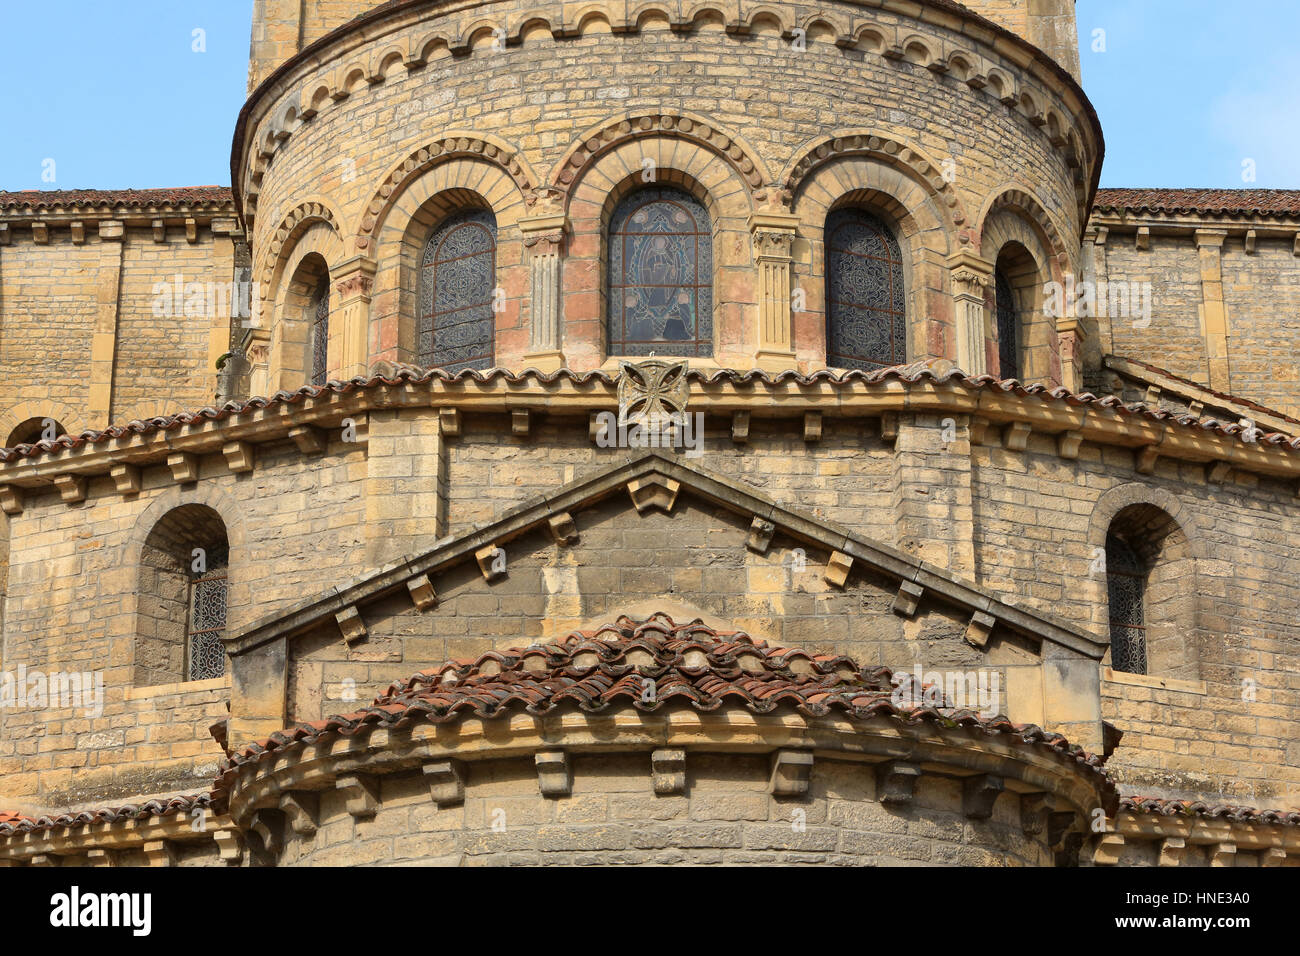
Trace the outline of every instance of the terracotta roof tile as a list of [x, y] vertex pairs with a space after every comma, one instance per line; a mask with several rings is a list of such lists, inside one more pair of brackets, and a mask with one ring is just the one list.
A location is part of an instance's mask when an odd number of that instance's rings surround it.
[[83, 811], [73, 814], [62, 814], [53, 816], [31, 817], [8, 811], [0, 811], [0, 839], [16, 833], [44, 830], [60, 827], [75, 827], [95, 823], [111, 823], [126, 820], [139, 820], [183, 813], [187, 814], [196, 808], [211, 806], [210, 794], [178, 796], [164, 800], [152, 800], [142, 804]]
[[225, 205], [233, 204], [233, 195], [230, 187], [208, 186], [170, 188], [111, 190], [81, 189], [67, 190], [32, 190], [12, 192], [0, 191], [0, 209], [50, 209], [64, 207], [86, 207], [123, 206], [135, 208], [170, 205], [218, 204]]
[[[926, 721], [943, 727], [963, 727], [1009, 738], [1025, 746], [1046, 749], [1099, 775], [1104, 789], [1114, 792], [1098, 757], [1035, 725], [1013, 723], [1004, 716], [985, 717], [971, 710], [952, 708], [938, 687], [915, 688], [912, 675], [895, 675], [886, 667], [862, 668], [843, 655], [813, 655], [756, 641], [743, 632], [713, 630], [698, 620], [680, 625], [661, 612], [641, 622], [625, 617], [595, 630], [575, 631], [557, 643], [486, 653], [471, 660], [453, 660], [394, 684], [368, 708], [320, 721], [300, 724], [233, 752], [218, 777], [213, 798], [226, 795], [233, 786], [240, 767], [275, 752], [354, 732], [364, 726], [405, 727], [418, 720], [444, 724], [468, 716], [494, 720], [520, 711], [539, 716], [569, 705], [592, 715], [628, 707], [652, 713], [672, 703], [684, 703], [703, 713], [734, 707], [765, 715], [789, 708], [811, 718], [836, 715], [860, 722], [881, 717], [912, 725]], [[922, 706], [897, 705], [893, 688], [911, 689], [919, 700], [939, 701]], [[651, 700], [644, 699], [647, 686], [655, 688]]]
[[[327, 393], [344, 394], [384, 386], [425, 384], [431, 381], [489, 383], [498, 381], [551, 383], [562, 379], [581, 385], [597, 382], [612, 386], [617, 378], [606, 371], [579, 372], [563, 368], [547, 374], [531, 368], [516, 372], [500, 368], [449, 373], [441, 368], [426, 370], [404, 367], [384, 373], [277, 392], [269, 398], [260, 397], [122, 424], [0, 450], [0, 463], [37, 456], [61, 449], [99, 443], [135, 434], [152, 434], [206, 421], [220, 421], [270, 408], [301, 403]], [[886, 386], [892, 382], [958, 384], [972, 391], [987, 390], [1080, 406], [1090, 406], [1230, 436], [1240, 435], [1244, 430], [1240, 423], [1169, 412], [1143, 403], [1125, 403], [1117, 396], [1099, 396], [1039, 384], [1025, 385], [1014, 379], [1000, 380], [991, 375], [969, 376], [947, 360], [933, 360], [867, 372], [859, 370], [841, 372], [825, 369], [806, 374], [791, 370], [772, 374], [758, 370], [689, 370], [687, 379], [705, 384], [774, 385], [793, 383], [802, 386], [824, 383], [837, 387]], [[1300, 452], [1300, 438], [1281, 433], [1256, 434], [1256, 440], [1262, 444], [1281, 445]]]
[[1120, 812], [1151, 814], [1166, 816], [1191, 816], [1211, 818], [1225, 818], [1239, 822], [1300, 826], [1300, 811], [1260, 810], [1242, 806], [1214, 804], [1199, 801], [1167, 799], [1133, 796], [1121, 798]]
[[1262, 412], [1274, 417], [1300, 425], [1300, 420], [1274, 409], [1251, 400], [1223, 392], [1155, 365], [1129, 356], [1108, 356], [1108, 358], [1116, 358], [1156, 374], [1182, 383], [1208, 395], [1222, 400], [1226, 403], [1231, 403]]
[[1300, 217], [1300, 190], [1262, 189], [1172, 189], [1115, 188], [1097, 190], [1093, 210], [1123, 210], [1140, 213], [1231, 215], [1251, 215], [1286, 217]]

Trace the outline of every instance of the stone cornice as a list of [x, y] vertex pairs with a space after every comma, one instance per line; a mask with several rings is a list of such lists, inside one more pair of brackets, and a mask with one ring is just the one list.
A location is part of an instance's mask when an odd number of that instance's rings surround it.
[[925, 721], [912, 726], [894, 719], [807, 718], [795, 712], [761, 715], [733, 707], [707, 714], [685, 707], [647, 714], [630, 706], [618, 714], [594, 716], [576, 710], [538, 717], [522, 712], [495, 720], [468, 717], [446, 724], [416, 722], [400, 732], [381, 726], [362, 726], [356, 732], [287, 749], [272, 759], [245, 763], [237, 769], [228, 798], [230, 818], [245, 827], [255, 812], [297, 792], [335, 789], [338, 778], [355, 773], [381, 775], [415, 771], [438, 760], [481, 761], [531, 757], [540, 751], [561, 751], [572, 754], [644, 751], [649, 776], [652, 750], [668, 748], [683, 750], [689, 763], [691, 753], [716, 751], [724, 740], [726, 752], [764, 754], [793, 749], [828, 759], [854, 761], [871, 767], [896, 759], [923, 766], [922, 772], [960, 779], [983, 773], [1002, 778], [1007, 791], [1032, 798], [1050, 792], [1081, 827], [1095, 808], [1113, 798], [1103, 778], [1053, 754], [1020, 743], [1011, 735], [972, 735], [966, 728], [947, 728]]
[[[1201, 463], [1224, 462], [1238, 469], [1286, 480], [1300, 480], [1300, 450], [1264, 439], [1245, 441], [1234, 431], [1181, 422], [1171, 415], [1155, 416], [1119, 406], [967, 386], [956, 380], [922, 379], [911, 383], [894, 378], [871, 385], [859, 380], [836, 381], [821, 377], [735, 375], [720, 370], [713, 379], [691, 377], [690, 410], [729, 417], [739, 410], [758, 418], [789, 420], [792, 428], [801, 428], [805, 414], [817, 413], [830, 418], [868, 418], [906, 411], [970, 416], [984, 433], [1019, 422], [1035, 433], [1130, 449], [1154, 460], [1155, 456]], [[315, 394], [299, 393], [282, 400], [258, 401], [240, 410], [194, 415], [195, 421], [89, 441], [0, 462], [0, 491], [4, 491], [6, 511], [20, 510], [23, 489], [51, 490], [56, 476], [106, 477], [115, 465], [164, 466], [171, 453], [220, 454], [226, 443], [284, 441], [298, 428], [337, 429], [345, 418], [362, 419], [372, 409], [435, 407], [466, 412], [502, 413], [520, 411], [579, 418], [585, 430], [590, 413], [617, 409], [617, 387], [604, 373], [558, 373], [546, 376], [535, 373], [449, 380], [437, 376], [425, 382], [337, 383]]]

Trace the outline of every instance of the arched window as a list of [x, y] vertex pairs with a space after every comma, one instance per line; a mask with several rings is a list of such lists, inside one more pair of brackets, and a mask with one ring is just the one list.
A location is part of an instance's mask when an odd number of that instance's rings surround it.
[[66, 434], [66, 430], [60, 422], [51, 418], [31, 418], [21, 423], [13, 429], [6, 440], [5, 447], [13, 447], [24, 444], [34, 444], [44, 440], [52, 440]]
[[330, 300], [328, 276], [322, 276], [312, 297], [310, 310], [311, 320], [311, 385], [324, 385], [327, 379]]
[[999, 355], [1000, 377], [1004, 379], [1020, 379], [1020, 359], [1021, 349], [1018, 314], [1016, 309], [1012, 284], [1003, 270], [999, 269], [995, 272], [996, 325]]
[[437, 227], [426, 245], [422, 259], [418, 319], [418, 362], [424, 367], [440, 367], [450, 371], [491, 368], [494, 359], [496, 219], [488, 209], [471, 209], [452, 214]]
[[834, 367], [872, 370], [906, 363], [907, 322], [901, 249], [894, 235], [881, 220], [859, 209], [848, 208], [832, 212], [826, 221], [825, 236], [827, 279], [827, 364]]
[[636, 191], [618, 202], [608, 226], [607, 310], [608, 354], [642, 356], [649, 354], [692, 357], [713, 356], [713, 270], [711, 221], [703, 205], [690, 194], [675, 188], [658, 187]]
[[1106, 563], [1111, 643], [1111, 665], [1115, 670], [1139, 674], [1147, 674], [1147, 649], [1145, 604], [1149, 570], [1143, 560], [1123, 539], [1112, 533], [1106, 537]]
[[224, 635], [227, 611], [228, 542], [224, 523], [215, 511], [203, 505], [186, 505], [170, 511], [153, 527], [142, 549], [139, 571], [135, 668], [135, 685], [147, 686], [220, 677], [225, 671]]

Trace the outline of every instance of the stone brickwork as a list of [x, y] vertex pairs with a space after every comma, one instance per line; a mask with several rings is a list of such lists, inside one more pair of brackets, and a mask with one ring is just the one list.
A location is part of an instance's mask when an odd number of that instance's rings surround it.
[[[656, 610], [870, 666], [995, 676], [1007, 716], [1060, 733], [1100, 754], [1124, 793], [1292, 808], [1300, 801], [1299, 449], [1093, 400], [948, 377], [953, 364], [997, 374], [993, 265], [1010, 261], [1022, 312], [1024, 380], [1296, 433], [1300, 384], [1291, 356], [1300, 289], [1295, 227], [1285, 216], [1088, 213], [1102, 143], [1094, 114], [1067, 71], [1078, 71], [1070, 0], [991, 0], [971, 6], [1060, 62], [950, 6], [839, 2], [729, 3], [719, 10], [568, 4], [399, 4], [303, 57], [301, 50], [378, 3], [262, 0], [255, 4], [249, 106], [236, 131], [234, 197], [134, 206], [0, 207], [0, 440], [53, 417], [70, 433], [213, 403], [217, 360], [236, 343], [247, 351], [247, 377], [223, 375], [222, 394], [293, 394], [36, 451], [6, 452], [0, 462], [0, 671], [101, 672], [103, 710], [41, 705], [0, 709], [0, 807], [40, 813], [203, 789], [228, 751], [294, 723], [354, 710], [417, 670]], [[120, 861], [152, 863], [961, 863], [1039, 865], [1072, 861], [1074, 849], [1011, 795], [926, 775], [908, 807], [884, 804], [878, 777], [850, 759], [816, 759], [806, 799], [773, 795], [770, 758], [783, 729], [744, 752], [692, 754], [683, 787], [657, 796], [646, 747], [572, 755], [572, 792], [541, 792], [531, 744], [472, 762], [461, 802], [433, 800], [417, 760], [254, 798], [207, 838], [164, 852], [177, 835], [119, 843]], [[701, 455], [601, 446], [592, 416], [617, 408], [619, 358], [605, 346], [606, 225], [618, 201], [639, 186], [648, 159], [656, 180], [694, 193], [713, 222], [716, 343], [713, 357], [692, 361], [687, 409], [704, 415]], [[826, 215], [845, 204], [866, 207], [896, 229], [905, 273], [910, 370], [876, 379], [808, 377], [826, 366]], [[421, 252], [441, 217], [472, 205], [492, 209], [498, 229], [494, 360], [510, 372], [455, 381], [412, 375]], [[224, 677], [186, 681], [189, 554], [229, 546]], [[1147, 674], [1114, 671], [1105, 553], [1116, 533], [1146, 561]], [[1049, 316], [1045, 284], [1083, 278], [1152, 283], [1153, 318]], [[157, 282], [228, 285], [246, 265], [261, 294], [249, 328], [204, 304], [201, 314], [156, 315]], [[1187, 862], [1247, 865], [1295, 861], [1274, 843], [1207, 822]], [[1134, 822], [1097, 841], [1095, 862], [1169, 866], [1177, 847]], [[329, 279], [328, 387], [307, 390], [310, 292]]]
[[689, 784], [683, 794], [657, 796], [651, 783], [649, 753], [572, 758], [572, 793], [552, 799], [538, 794], [538, 775], [531, 758], [470, 764], [463, 805], [441, 807], [430, 801], [428, 784], [419, 773], [381, 778], [379, 811], [369, 819], [355, 819], [346, 812], [346, 794], [336, 791], [319, 795], [319, 826], [311, 836], [299, 836], [287, 827], [280, 865], [433, 864], [468, 865], [670, 865], [709, 864], [966, 865], [993, 866], [1050, 864], [1051, 855], [1041, 841], [1022, 833], [1018, 802], [1009, 793], [997, 801], [991, 820], [964, 820], [959, 783], [929, 776], [918, 782], [913, 806], [893, 808], [879, 803], [875, 775], [859, 764], [817, 761], [813, 766], [807, 798], [781, 798], [768, 793], [769, 760], [763, 756], [687, 756]]
[[[232, 320], [235, 245], [240, 239], [231, 219], [214, 219], [212, 210], [169, 210], [47, 211], [48, 221], [25, 211], [0, 210], [4, 239], [0, 247], [0, 374], [5, 382], [0, 408], [0, 442], [7, 441], [16, 427], [29, 420], [54, 419], [69, 433], [212, 404], [216, 385], [216, 362], [227, 350]], [[178, 215], [191, 214], [192, 239]]]

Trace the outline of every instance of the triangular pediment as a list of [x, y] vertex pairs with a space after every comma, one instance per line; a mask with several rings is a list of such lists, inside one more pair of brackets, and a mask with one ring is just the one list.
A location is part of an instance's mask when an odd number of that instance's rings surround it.
[[[568, 483], [548, 495], [520, 504], [486, 526], [441, 540], [420, 555], [381, 568], [262, 620], [226, 640], [233, 657], [274, 641], [296, 637], [335, 621], [350, 644], [365, 637], [367, 608], [402, 597], [423, 611], [437, 604], [436, 580], [455, 569], [481, 574], [483, 589], [508, 575], [501, 558], [510, 542], [539, 533], [548, 533], [555, 548], [581, 547], [584, 516], [600, 508], [605, 515], [624, 511], [639, 516], [664, 515], [670, 519], [684, 499], [728, 513], [749, 527], [738, 549], [764, 555], [778, 536], [810, 549], [808, 561], [831, 589], [853, 588], [851, 576], [867, 574], [882, 586], [896, 589], [890, 605], [895, 615], [911, 617], [922, 601], [935, 602], [966, 623], [964, 637], [976, 647], [984, 647], [995, 630], [1038, 646], [1047, 641], [1099, 661], [1107, 648], [1091, 634], [1064, 621], [1007, 603], [986, 589], [912, 557], [891, 546], [779, 502], [742, 481], [709, 472], [686, 459], [649, 451]], [[690, 547], [691, 541], [674, 539], [665, 550]], [[580, 616], [562, 622], [570, 626], [581, 622]]]

